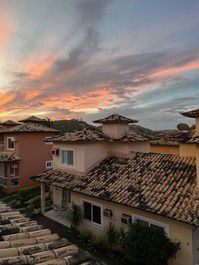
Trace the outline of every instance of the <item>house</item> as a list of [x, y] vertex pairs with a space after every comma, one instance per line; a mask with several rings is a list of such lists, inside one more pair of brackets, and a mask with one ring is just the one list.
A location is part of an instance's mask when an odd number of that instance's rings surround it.
[[19, 211], [15, 211], [8, 206], [4, 203], [0, 201], [0, 227], [1, 231], [0, 254], [0, 264], [4, 265], [29, 264], [51, 265], [55, 264], [60, 265], [72, 264], [76, 265], [81, 264], [91, 264], [102, 265], [102, 263], [94, 259], [88, 252], [80, 250], [76, 245], [70, 243], [67, 239], [59, 237], [57, 233], [52, 233], [50, 229], [46, 229], [35, 221], [23, 215]]
[[0, 186], [3, 187], [6, 192], [13, 192], [18, 190], [24, 187], [29, 186], [35, 184], [30, 178], [33, 174], [42, 173], [45, 169], [52, 168], [52, 163], [51, 146], [43, 141], [47, 137], [55, 135], [58, 131], [54, 129], [48, 127], [43, 124], [39, 118], [34, 117], [30, 117], [20, 124], [14, 122], [8, 121], [2, 123], [3, 127], [0, 131], [1, 140], [0, 163]]
[[167, 133], [163, 134], [159, 134], [154, 137], [154, 139], [150, 140], [150, 152], [157, 153], [170, 154], [174, 154], [179, 155], [180, 151], [180, 143], [187, 133], [186, 131], [176, 131]]
[[[128, 124], [138, 122], [116, 114], [94, 122], [102, 124], [102, 131], [87, 129], [53, 137], [47, 141], [53, 141], [53, 156], [54, 166], [53, 170], [34, 176], [33, 179], [41, 183], [41, 207], [43, 214], [60, 222], [68, 224], [59, 217], [56, 212], [67, 215], [67, 210], [73, 202], [82, 208], [83, 222], [79, 228], [89, 230], [97, 234], [101, 234], [110, 222], [114, 223], [117, 228], [126, 227], [130, 223], [134, 222], [163, 231], [174, 241], [180, 242], [181, 248], [173, 265], [191, 265], [199, 263], [199, 253], [198, 249], [199, 243], [199, 130], [199, 110], [191, 113], [186, 113], [182, 115], [191, 116], [196, 119], [196, 129], [195, 134], [184, 138], [179, 148], [179, 154], [166, 154], [149, 152], [150, 146], [147, 136], [128, 130]], [[45, 185], [51, 186], [53, 197], [54, 210], [45, 213]]]

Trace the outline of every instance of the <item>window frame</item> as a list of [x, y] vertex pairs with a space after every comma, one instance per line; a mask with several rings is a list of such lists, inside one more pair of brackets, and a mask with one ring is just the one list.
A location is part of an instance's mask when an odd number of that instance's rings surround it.
[[[12, 187], [16, 187], [20, 186], [19, 179], [21, 179], [17, 176], [15, 177], [10, 178], [10, 186]], [[12, 185], [11, 182], [12, 179], [18, 179], [18, 184], [16, 185]]]
[[[71, 191], [64, 188], [62, 190], [62, 204], [66, 205], [67, 204], [71, 204]], [[66, 192], [68, 193], [67, 200], [64, 199], [64, 191], [68, 191]], [[69, 197], [69, 201], [68, 199]]]
[[[60, 164], [65, 167], [75, 168], [75, 149], [73, 148], [61, 148], [60, 151]], [[73, 165], [65, 164], [67, 163], [62, 163], [62, 152], [65, 151], [73, 151]]]
[[[46, 165], [46, 169], [53, 169], [53, 160], [48, 160], [50, 161], [46, 161]], [[49, 163], [51, 163], [51, 166], [50, 167], [48, 166], [47, 165]]]
[[[104, 209], [103, 204], [96, 202], [91, 201], [86, 199], [81, 199], [82, 211], [83, 217], [83, 221], [88, 224], [92, 225], [99, 228], [103, 228], [104, 224], [103, 211]], [[98, 207], [100, 208], [101, 218], [101, 224], [91, 221], [93, 220], [93, 207], [92, 207], [93, 205]], [[84, 202], [92, 204], [91, 205], [91, 220], [87, 219], [84, 218]]]
[[[7, 137], [7, 150], [15, 150], [15, 137]], [[14, 147], [13, 148], [9, 148], [9, 140], [12, 140], [14, 145]]]
[[[16, 168], [12, 166], [14, 166], [14, 164], [10, 163], [9, 169], [9, 173], [11, 177], [16, 177]], [[11, 172], [11, 167], [14, 171], [14, 172], [12, 175]]]
[[137, 218], [138, 219], [142, 221], [150, 223], [149, 224], [149, 228], [151, 224], [152, 225], [155, 225], [163, 228], [165, 232], [167, 235], [168, 237], [170, 234], [169, 225], [163, 222], [157, 221], [153, 219], [146, 217], [145, 217], [138, 215], [132, 215], [132, 222], [135, 223], [136, 223]]
[[4, 179], [6, 183], [7, 184], [0, 183], [0, 186], [3, 187], [7, 187], [8, 185], [8, 181], [7, 177], [0, 176], [0, 179]]

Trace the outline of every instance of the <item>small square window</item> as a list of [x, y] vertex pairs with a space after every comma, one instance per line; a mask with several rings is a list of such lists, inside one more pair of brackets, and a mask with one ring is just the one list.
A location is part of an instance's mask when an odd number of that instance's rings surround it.
[[61, 160], [62, 164], [69, 166], [74, 166], [74, 151], [72, 150], [62, 150], [61, 155]]

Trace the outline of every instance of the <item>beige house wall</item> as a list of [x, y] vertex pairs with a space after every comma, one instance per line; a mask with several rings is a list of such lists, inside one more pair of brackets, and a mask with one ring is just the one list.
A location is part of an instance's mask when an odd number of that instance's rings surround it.
[[[193, 265], [193, 227], [187, 224], [175, 221], [171, 219], [160, 216], [140, 210], [132, 208], [118, 204], [93, 198], [79, 193], [71, 192], [71, 201], [78, 205], [82, 208], [83, 200], [86, 200], [101, 206], [102, 208], [102, 212], [103, 214], [103, 209], [107, 208], [113, 210], [113, 218], [110, 219], [102, 215], [102, 226], [96, 225], [84, 220], [80, 226], [80, 230], [89, 230], [94, 233], [99, 235], [103, 233], [107, 225], [111, 222], [115, 224], [115, 227], [119, 228], [123, 227], [124, 229], [128, 227], [121, 223], [121, 218], [122, 214], [127, 214], [133, 216], [139, 216], [144, 218], [148, 218], [156, 222], [164, 223], [168, 228], [168, 235], [172, 240], [176, 242], [180, 242], [181, 246], [181, 250], [177, 254], [176, 260], [170, 263], [173, 265]], [[53, 200], [55, 204], [61, 203], [61, 190], [53, 193]]]
[[180, 156], [187, 157], [196, 157], [196, 145], [194, 144], [180, 144], [179, 150]]
[[71, 149], [75, 151], [74, 155], [75, 163], [74, 168], [68, 167], [64, 165], [64, 167], [61, 163], [61, 155], [55, 155], [53, 156], [54, 168], [62, 168], [68, 170], [75, 170], [81, 172], [85, 172], [88, 168], [92, 166], [97, 162], [105, 158], [108, 154], [108, 153], [112, 151], [117, 152], [127, 153], [127, 154], [132, 151], [147, 152], [149, 152], [150, 145], [146, 142], [134, 143], [109, 143], [99, 142], [99, 143], [65, 144], [64, 143], [60, 144], [55, 144], [53, 145], [53, 149], [60, 149], [60, 151], [66, 149]]
[[179, 146], [165, 145], [150, 145], [150, 152], [156, 153], [167, 154], [172, 154], [179, 155]]
[[103, 132], [111, 137], [116, 138], [120, 138], [125, 132], [129, 130], [129, 128], [128, 124], [105, 124], [102, 126], [102, 130]]

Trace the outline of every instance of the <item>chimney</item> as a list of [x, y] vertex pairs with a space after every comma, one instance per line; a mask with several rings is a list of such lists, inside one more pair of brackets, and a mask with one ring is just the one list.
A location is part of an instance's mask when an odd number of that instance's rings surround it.
[[116, 139], [120, 139], [129, 129], [129, 124], [132, 123], [136, 123], [139, 121], [131, 119], [125, 117], [118, 114], [115, 114], [111, 115], [102, 119], [96, 120], [92, 122], [102, 124], [102, 130], [104, 133], [112, 138]]
[[[199, 136], [199, 109], [194, 109], [196, 110], [193, 110], [182, 113], [181, 114], [186, 117], [193, 118], [195, 119], [195, 127], [196, 125], [195, 131], [193, 136]], [[196, 179], [197, 183], [198, 190], [199, 188], [199, 137], [195, 137], [197, 138], [193, 138], [195, 139], [191, 145], [193, 146], [194, 145], [195, 150], [196, 164], [197, 180]], [[189, 153], [189, 152], [190, 151], [186, 152]]]

